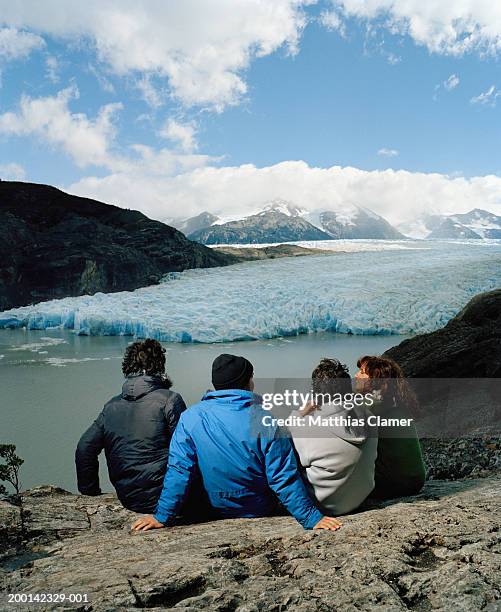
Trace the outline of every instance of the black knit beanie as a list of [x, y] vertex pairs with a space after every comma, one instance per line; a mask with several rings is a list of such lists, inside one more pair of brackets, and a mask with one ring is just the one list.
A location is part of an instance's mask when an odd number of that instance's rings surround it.
[[220, 354], [214, 361], [212, 367], [212, 381], [213, 385], [216, 390], [229, 389], [241, 389], [247, 386], [249, 381], [253, 375], [253, 365], [244, 357], [227, 354]]

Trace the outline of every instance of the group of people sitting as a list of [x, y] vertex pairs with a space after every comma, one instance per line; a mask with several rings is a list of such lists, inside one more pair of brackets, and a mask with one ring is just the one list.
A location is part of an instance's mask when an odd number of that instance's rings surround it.
[[[424, 484], [425, 470], [416, 430], [412, 424], [396, 435], [390, 426], [378, 428], [377, 433], [368, 434], [363, 428], [354, 432], [342, 427], [334, 427], [315, 432], [314, 426], [307, 434], [298, 427], [291, 427], [286, 433], [278, 426], [264, 426], [257, 416], [264, 412], [254, 388], [254, 367], [243, 357], [223, 353], [212, 364], [212, 389], [199, 402], [187, 409], [181, 395], [171, 390], [172, 383], [165, 372], [165, 350], [157, 340], [148, 339], [128, 346], [121, 366], [125, 379], [121, 394], [111, 399], [79, 441], [76, 451], [76, 466], [79, 492], [86, 495], [101, 495], [98, 456], [104, 448], [111, 481], [123, 506], [142, 515], [133, 525], [133, 529], [142, 531], [169, 526], [181, 521], [195, 522], [220, 518], [250, 518], [289, 513], [306, 529], [338, 530], [341, 523], [335, 516], [353, 511], [369, 497], [385, 499], [417, 494]], [[378, 401], [369, 410], [399, 417], [403, 405], [416, 402], [400, 367], [391, 359], [366, 355], [359, 360], [355, 383], [358, 391], [368, 392], [378, 380]], [[352, 382], [348, 369], [336, 359], [323, 359], [312, 373], [312, 388], [352, 393]], [[303, 407], [304, 414], [319, 411], [326, 416], [340, 408], [312, 403]], [[380, 384], [387, 379], [397, 380], [397, 385]]]

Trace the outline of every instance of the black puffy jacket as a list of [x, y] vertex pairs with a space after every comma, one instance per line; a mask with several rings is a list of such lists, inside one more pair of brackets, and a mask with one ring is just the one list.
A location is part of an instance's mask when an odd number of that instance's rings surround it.
[[82, 436], [77, 447], [75, 457], [79, 492], [86, 495], [100, 495], [98, 455], [104, 448], [110, 480], [115, 488], [119, 499], [125, 507], [136, 512], [153, 513], [162, 488], [167, 462], [169, 444], [180, 415], [187, 408], [180, 395], [168, 389], [167, 384], [159, 377], [142, 375], [128, 377], [124, 382], [121, 395], [112, 398], [89, 429]]

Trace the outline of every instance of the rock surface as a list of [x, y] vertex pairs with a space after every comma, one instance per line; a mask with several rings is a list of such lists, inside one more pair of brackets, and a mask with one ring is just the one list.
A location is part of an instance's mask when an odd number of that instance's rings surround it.
[[479, 377], [494, 378], [501, 378], [501, 288], [475, 296], [464, 309], [443, 328], [434, 332], [417, 336], [407, 340], [389, 350], [384, 354], [400, 364], [407, 376], [418, 378], [475, 378]]
[[428, 479], [441, 480], [439, 479], [454, 480], [464, 478], [473, 478], [486, 477], [501, 470], [501, 437], [485, 437], [479, 438], [466, 437], [462, 438], [434, 438], [422, 439], [421, 443]]
[[247, 261], [288, 257], [312, 256], [327, 255], [336, 255], [332, 250], [303, 247], [291, 244], [281, 244], [268, 247], [242, 247], [218, 246], [215, 250], [234, 256], [240, 261]]
[[[23, 495], [24, 545], [18, 509], [5, 503], [0, 505], [0, 523], [9, 525], [0, 565], [0, 590], [4, 593], [89, 593], [89, 606], [64, 606], [68, 609], [107, 610], [142, 608], [188, 610], [234, 610], [240, 612], [283, 610], [305, 611], [406, 610], [499, 611], [501, 603], [501, 477], [493, 476], [481, 481], [430, 482], [417, 497], [370, 505], [363, 511], [344, 517], [342, 529], [335, 533], [303, 530], [292, 518], [243, 519], [182, 526], [141, 534], [131, 534], [128, 529], [135, 515], [123, 509], [111, 494], [93, 498], [73, 495], [49, 486], [35, 489]], [[46, 610], [57, 606], [37, 605], [31, 609]]]
[[165, 224], [149, 219], [141, 213], [66, 194], [52, 187], [27, 183], [0, 181], [0, 212], [2, 216], [0, 231], [0, 311], [50, 299], [87, 294], [128, 290], [157, 283], [165, 273], [192, 268], [226, 265], [235, 261], [230, 255], [219, 253], [189, 240], [179, 231]]

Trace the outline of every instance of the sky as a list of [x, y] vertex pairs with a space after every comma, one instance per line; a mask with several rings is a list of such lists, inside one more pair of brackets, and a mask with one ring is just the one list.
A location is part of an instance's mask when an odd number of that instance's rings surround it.
[[501, 4], [486, 0], [175, 0], [89, 0], [85, 3], [68, 0], [0, 0], [0, 178], [52, 184], [72, 193], [139, 210], [158, 220], [186, 217], [207, 210], [220, 215], [244, 214], [275, 198], [288, 199], [304, 208], [324, 210], [350, 202], [370, 208], [395, 224], [406, 223], [424, 213], [466, 212], [478, 206], [501, 215], [501, 67]]

